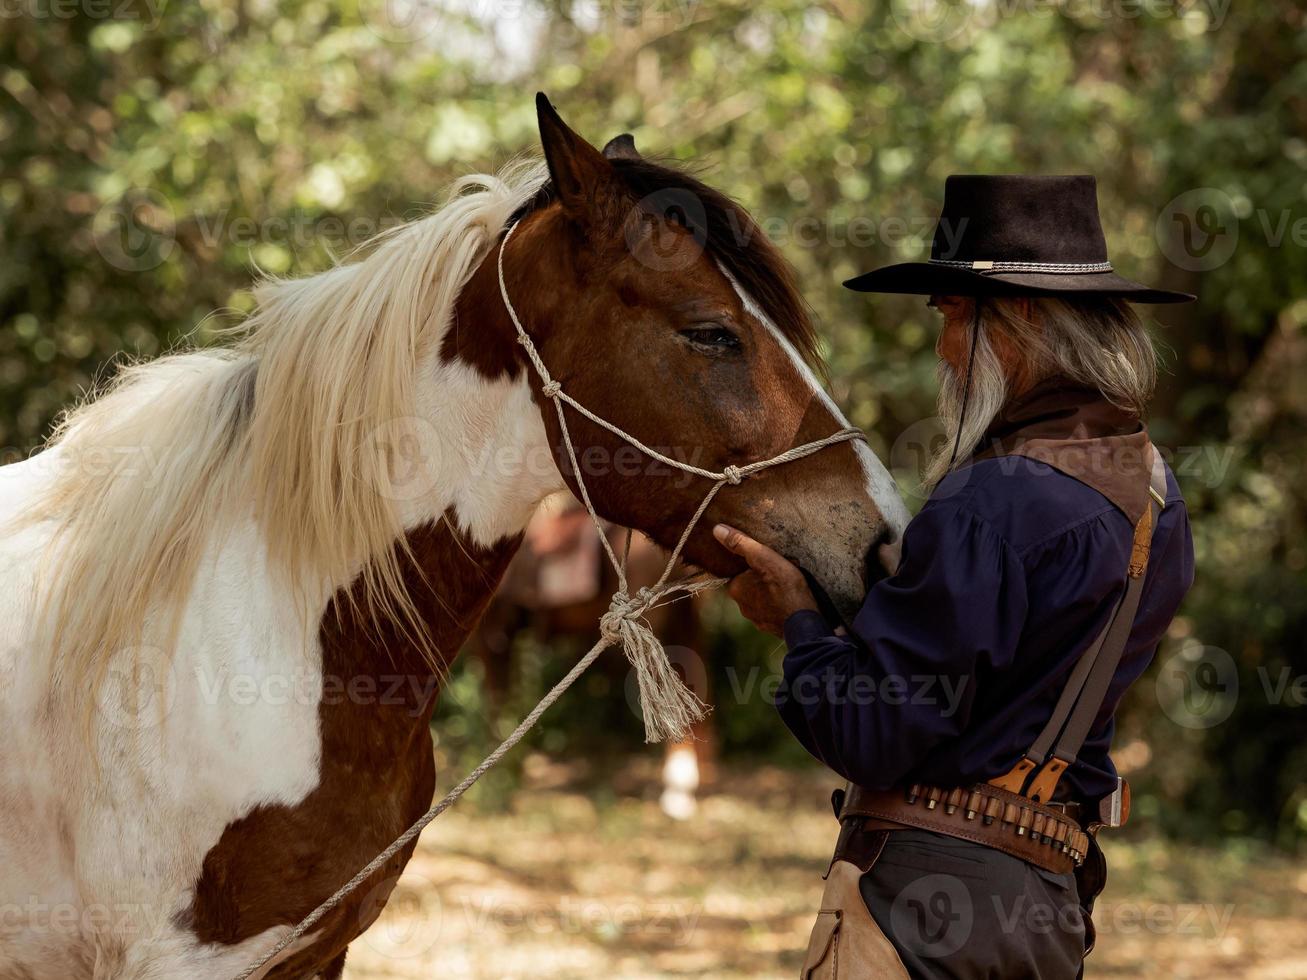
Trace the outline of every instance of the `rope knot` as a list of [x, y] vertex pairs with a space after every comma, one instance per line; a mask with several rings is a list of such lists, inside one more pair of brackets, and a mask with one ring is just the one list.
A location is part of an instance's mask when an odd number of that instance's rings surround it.
[[555, 398], [560, 392], [562, 388], [561, 383], [556, 380], [551, 380], [541, 385], [541, 391], [544, 396], [550, 398]]
[[612, 596], [608, 610], [603, 614], [600, 620], [600, 632], [604, 638], [614, 644], [621, 644], [623, 637], [623, 624], [631, 621], [635, 615], [636, 604], [625, 591], [618, 590]]
[[743, 475], [739, 467], [732, 465], [726, 465], [723, 470], [723, 477], [730, 485], [737, 485], [743, 480]]
[[705, 706], [687, 687], [672, 667], [661, 644], [642, 617], [667, 590], [659, 586], [641, 588], [632, 596], [621, 590], [614, 593], [609, 608], [600, 619], [600, 631], [605, 643], [621, 647], [638, 680], [641, 709], [646, 729], [646, 742], [685, 738], [694, 723], [704, 716]]

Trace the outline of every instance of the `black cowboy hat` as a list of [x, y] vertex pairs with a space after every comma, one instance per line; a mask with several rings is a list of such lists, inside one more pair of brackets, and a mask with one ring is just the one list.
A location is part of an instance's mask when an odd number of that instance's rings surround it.
[[946, 178], [944, 206], [932, 241], [930, 261], [895, 264], [868, 272], [843, 283], [850, 289], [867, 292], [973, 296], [1083, 294], [1117, 297], [1137, 303], [1174, 303], [1195, 300], [1191, 294], [1150, 288], [1115, 274], [1109, 261], [1097, 207], [1096, 182], [1094, 176], [956, 175]]

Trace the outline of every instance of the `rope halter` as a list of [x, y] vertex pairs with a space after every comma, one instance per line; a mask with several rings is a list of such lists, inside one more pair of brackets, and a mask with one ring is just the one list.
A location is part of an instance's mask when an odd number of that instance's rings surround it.
[[[637, 674], [647, 742], [685, 738], [707, 709], [671, 668], [662, 645], [643, 618], [650, 608], [682, 595], [721, 585], [724, 580], [690, 577], [675, 581], [668, 581], [691, 535], [718, 492], [726, 485], [738, 485], [748, 476], [774, 466], [800, 459], [842, 442], [866, 438], [859, 428], [844, 428], [824, 438], [796, 446], [772, 458], [740, 465], [732, 464], [715, 471], [694, 466], [661, 453], [614, 424], [592, 412], [569, 395], [549, 371], [511, 302], [504, 274], [504, 253], [517, 225], [505, 231], [496, 259], [500, 295], [521, 344], [540, 381], [540, 391], [554, 406], [565, 447], [583, 504], [597, 529], [606, 554], [618, 576], [619, 587], [600, 623], [601, 638], [611, 644], [620, 645]], [[619, 559], [613, 549], [586, 486], [563, 407], [564, 403], [649, 457], [671, 467], [713, 482], [683, 531], [657, 582], [630, 597], [625, 558]]]
[[[504, 280], [503, 254], [516, 225], [506, 231], [497, 254], [498, 281], [502, 298], [520, 342], [539, 377], [541, 393], [553, 404], [582, 500], [597, 529], [606, 554], [618, 573], [619, 586], [599, 624], [600, 638], [486, 758], [401, 835], [234, 979], [248, 980], [302, 938], [353, 893], [379, 873], [436, 818], [460, 798], [534, 727], [540, 718], [609, 646], [620, 645], [637, 675], [647, 742], [684, 738], [706, 710], [673, 669], [644, 616], [654, 607], [719, 586], [725, 580], [696, 575], [669, 582], [671, 573], [692, 532], [719, 491], [765, 469], [800, 459], [842, 442], [865, 438], [860, 429], [845, 428], [823, 439], [794, 447], [770, 459], [725, 467], [719, 472], [699, 468], [662, 454], [578, 404], [549, 373], [511, 303]], [[625, 553], [620, 561], [609, 542], [585, 485], [563, 409], [563, 402], [650, 457], [672, 467], [713, 482], [680, 537], [658, 581], [631, 594], [627, 580]]]

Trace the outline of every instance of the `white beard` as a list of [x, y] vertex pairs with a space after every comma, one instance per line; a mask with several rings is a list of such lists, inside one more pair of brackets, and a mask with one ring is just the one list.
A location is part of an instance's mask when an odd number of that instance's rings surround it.
[[980, 444], [985, 433], [1006, 402], [1009, 391], [1007, 375], [992, 347], [982, 323], [971, 370], [969, 399], [966, 393], [966, 367], [959, 373], [947, 362], [941, 360], [937, 370], [940, 387], [937, 402], [938, 415], [945, 428], [945, 441], [928, 465], [924, 477], [925, 486], [933, 488], [951, 471], [967, 461]]

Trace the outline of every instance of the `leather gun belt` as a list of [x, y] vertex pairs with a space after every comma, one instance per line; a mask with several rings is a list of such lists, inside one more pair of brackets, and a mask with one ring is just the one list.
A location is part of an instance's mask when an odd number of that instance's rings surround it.
[[1089, 837], [1076, 818], [1075, 804], [1045, 804], [984, 782], [964, 790], [915, 785], [908, 788], [874, 791], [851, 785], [845, 794], [838, 814], [841, 821], [860, 819], [864, 830], [922, 829], [988, 846], [1058, 874], [1070, 873], [1082, 863], [1089, 847]]

